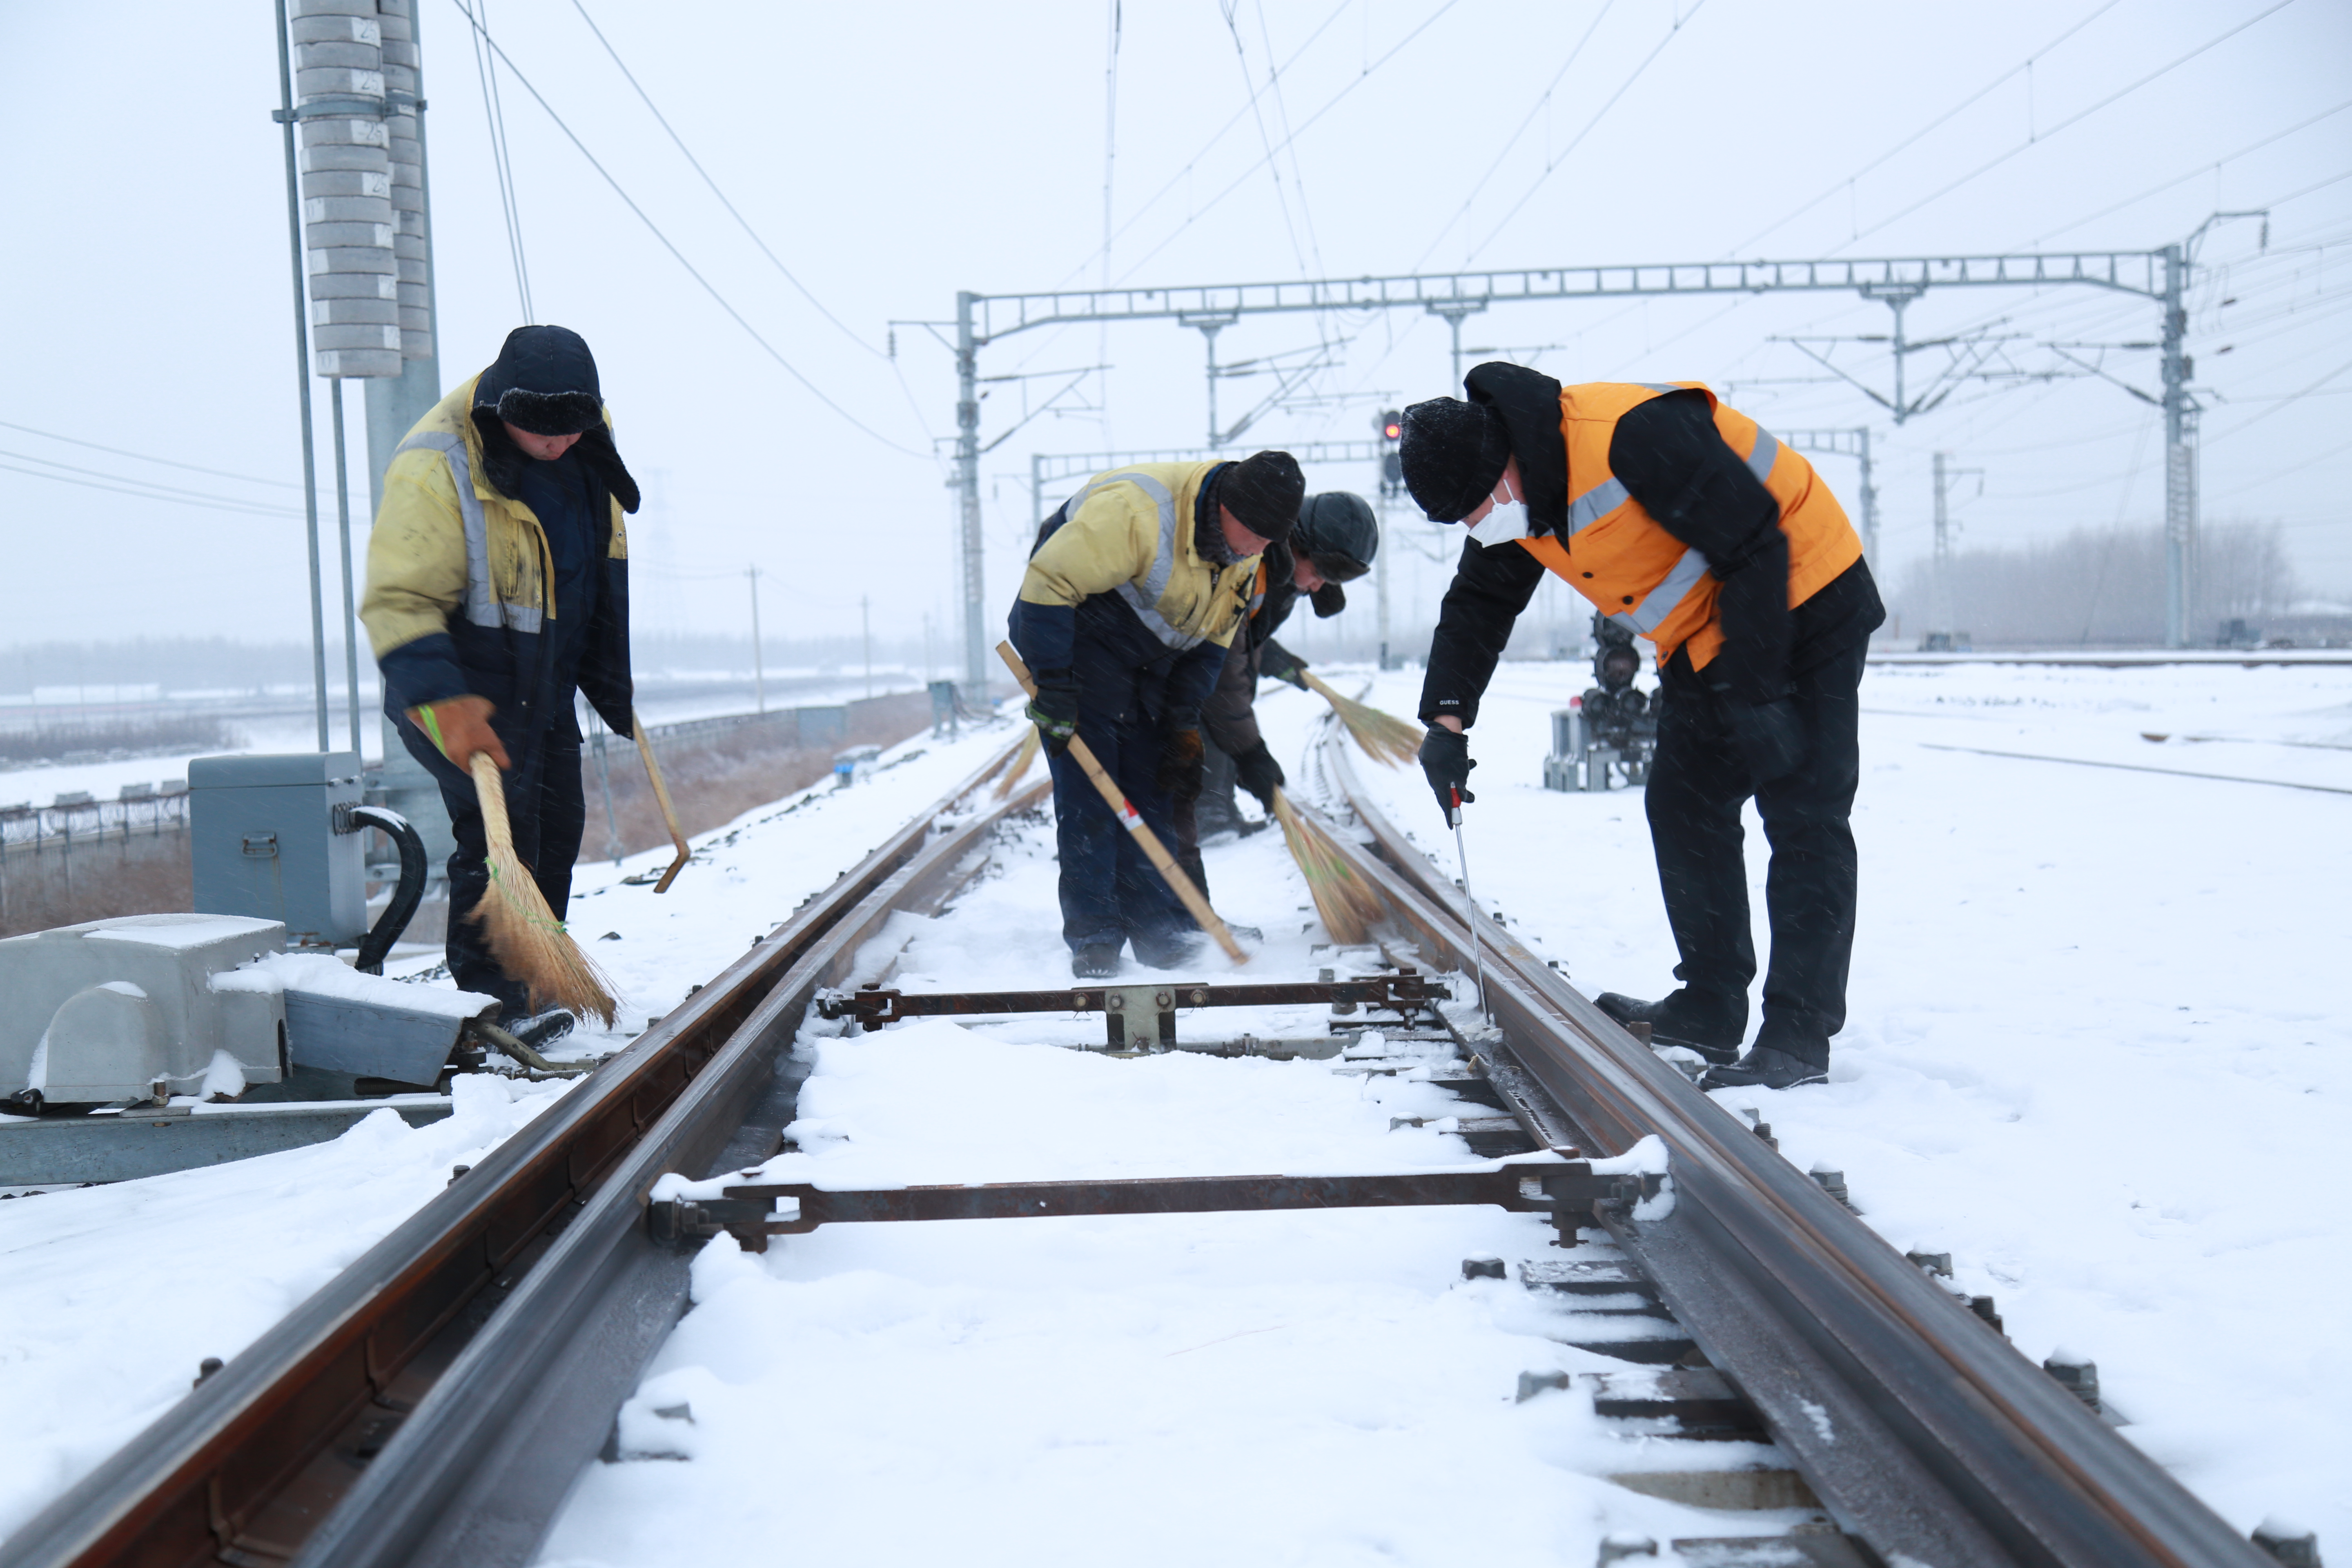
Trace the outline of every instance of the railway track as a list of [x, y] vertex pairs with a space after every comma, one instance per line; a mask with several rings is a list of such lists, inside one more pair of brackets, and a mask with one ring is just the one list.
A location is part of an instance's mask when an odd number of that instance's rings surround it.
[[[294, 1563], [339, 1568], [525, 1564], [686, 1302], [688, 1251], [672, 1241], [688, 1207], [653, 1200], [665, 1173], [704, 1178], [756, 1163], [774, 1152], [797, 1087], [785, 1050], [804, 1016], [897, 912], [936, 912], [977, 871], [997, 825], [1043, 795], [1042, 781], [1000, 803], [982, 785], [1002, 758], [919, 817], [410, 1220], [0, 1547], [8, 1568]], [[1478, 1087], [1551, 1165], [1482, 1195], [1334, 1195], [1298, 1182], [1160, 1184], [1184, 1192], [954, 1189], [962, 1213], [1108, 1212], [1366, 1202], [1516, 1202], [1547, 1180], [1562, 1233], [1605, 1233], [1617, 1260], [1529, 1265], [1531, 1287], [1644, 1295], [1686, 1345], [1682, 1367], [1595, 1393], [1605, 1412], [1679, 1419], [1695, 1438], [1735, 1432], [1769, 1438], [1835, 1529], [1688, 1549], [1685, 1561], [1936, 1565], [2260, 1565], [2270, 1562], [1937, 1282], [1488, 920], [1467, 925], [1452, 890], [1363, 794], [1343, 746], [1328, 735], [1310, 759], [1335, 808], [1365, 841], [1351, 852], [1423, 966], [1467, 974], [1482, 947], [1493, 1027], [1455, 1032]], [[1671, 1203], [1633, 1204], [1622, 1181], [1544, 1177], [1570, 1161], [1621, 1155], [1653, 1135], [1668, 1150]], [[866, 1212], [845, 1201], [835, 1220], [929, 1218], [903, 1203]], [[753, 1191], [730, 1214], [750, 1241], [772, 1194]]]

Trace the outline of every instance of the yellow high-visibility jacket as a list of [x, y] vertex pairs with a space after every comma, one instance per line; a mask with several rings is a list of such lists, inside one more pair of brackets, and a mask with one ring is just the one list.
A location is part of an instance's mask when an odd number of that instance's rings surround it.
[[1171, 650], [1183, 652], [1204, 641], [1228, 647], [1248, 606], [1260, 560], [1255, 554], [1220, 567], [1204, 561], [1196, 548], [1192, 523], [1202, 485], [1220, 462], [1139, 465], [1097, 475], [1060, 510], [1032, 556], [1018, 595], [1024, 604], [1074, 608], [1091, 596], [1111, 595], [1121, 600], [1153, 637]]
[[[486, 479], [480, 437], [471, 416], [477, 375], [449, 393], [410, 431], [387, 468], [381, 507], [369, 542], [366, 590], [359, 612], [385, 679], [386, 710], [393, 713], [460, 695], [485, 696], [497, 705], [499, 733], [528, 742], [541, 723], [570, 722], [568, 700], [561, 716], [546, 710], [560, 696], [547, 689], [554, 637], [545, 635], [556, 615], [551, 555], [541, 523], [528, 504], [498, 492]], [[623, 510], [613, 503], [593, 639], [577, 671], [580, 689], [618, 733], [633, 726], [627, 636], [626, 534]]]

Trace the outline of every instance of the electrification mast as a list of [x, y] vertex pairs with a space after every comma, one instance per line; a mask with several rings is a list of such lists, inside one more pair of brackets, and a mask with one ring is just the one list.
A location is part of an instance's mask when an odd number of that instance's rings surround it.
[[1903, 310], [1928, 289], [2080, 285], [2139, 295], [2166, 310], [2163, 403], [2167, 413], [2168, 530], [2179, 543], [2168, 552], [2168, 642], [2186, 642], [2189, 547], [2196, 513], [2195, 416], [2182, 298], [2200, 229], [2188, 242], [2157, 250], [1571, 267], [1534, 269], [999, 295], [958, 293], [959, 431], [957, 485], [963, 498], [966, 677], [976, 688], [985, 679], [978, 458], [977, 353], [1006, 336], [1047, 326], [1149, 320], [1224, 325], [1252, 314], [1407, 309], [1438, 314], [1458, 331], [1460, 319], [1499, 303], [1658, 296], [1850, 290]]

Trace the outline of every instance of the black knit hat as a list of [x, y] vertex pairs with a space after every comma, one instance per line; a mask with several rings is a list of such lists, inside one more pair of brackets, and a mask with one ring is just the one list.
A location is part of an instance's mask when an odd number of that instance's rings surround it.
[[1305, 494], [1304, 476], [1293, 456], [1284, 451], [1262, 451], [1221, 469], [1216, 476], [1216, 499], [1244, 528], [1273, 542], [1286, 539], [1295, 526]]
[[1404, 481], [1411, 494], [1432, 521], [1458, 522], [1493, 491], [1513, 453], [1503, 419], [1491, 408], [1452, 398], [1438, 398], [1411, 405], [1403, 412], [1400, 455]]

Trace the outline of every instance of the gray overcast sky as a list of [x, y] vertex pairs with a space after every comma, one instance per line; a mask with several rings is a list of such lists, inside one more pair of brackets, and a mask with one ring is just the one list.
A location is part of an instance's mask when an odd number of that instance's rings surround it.
[[[2280, 519], [2310, 588], [2352, 597], [2352, 9], [2336, 0], [1981, 0], [1966, 5], [1734, 0], [1129, 0], [1118, 47], [1110, 279], [1168, 285], [1488, 267], [2152, 247], [2181, 238], [2218, 208], [2271, 207], [2267, 252], [2252, 222], [2210, 235], [2190, 326], [2206, 418], [2205, 516]], [[845, 331], [781, 279], [692, 174], [567, 0], [495, 0], [486, 20], [516, 65], [687, 257], [807, 377], [891, 445], [862, 434], [794, 382], [687, 275], [509, 75], [500, 84], [538, 317], [579, 329], [597, 350], [622, 447], [650, 495], [635, 542], [642, 626], [739, 630], [745, 564], [761, 564], [771, 634], [854, 631], [861, 592], [876, 598], [877, 630], [952, 626], [953, 515], [932, 443], [953, 430], [951, 358], [924, 331], [885, 322], [950, 316], [957, 289], [1007, 292], [1101, 281], [1109, 4], [589, 4], [590, 14], [722, 188]], [[0, 641], [171, 634], [306, 637], [299, 519], [169, 504], [16, 472], [126, 477], [273, 507], [300, 499], [271, 7], [268, 4], [0, 6], [0, 326], [7, 370], [0, 421], [276, 483], [165, 468], [0, 426]], [[1987, 471], [1962, 542], [2011, 542], [2162, 513], [2161, 437], [2155, 411], [2099, 380], [1969, 388], [1899, 431], [1775, 335], [1885, 332], [1884, 306], [1822, 294], [1510, 306], [1471, 320], [1465, 335], [1568, 379], [1705, 379], [1772, 426], [1876, 426], [1889, 578], [1927, 547], [1931, 451]], [[1029, 455], [1198, 443], [1205, 423], [1200, 334], [1158, 322], [1024, 334], [987, 352], [983, 374], [1114, 365], [984, 458], [992, 620], [1011, 595], [1029, 529]], [[467, 26], [453, 0], [420, 0], [445, 381], [478, 370], [520, 316]], [[1226, 361], [1332, 346], [1307, 405], [1268, 413], [1243, 446], [1364, 436], [1379, 405], [1448, 391], [1444, 323], [1397, 313], [1251, 319], [1218, 340]], [[2077, 342], [2152, 339], [2156, 310], [2130, 296], [2058, 289], [1932, 291], [1910, 311], [1916, 337], [1974, 327]], [[982, 436], [1003, 434], [1054, 379], [994, 384]], [[2155, 387], [2153, 354], [2109, 356], [2123, 379]], [[1884, 386], [1885, 351], [1862, 345], [1840, 359]], [[1227, 419], [1271, 388], [1243, 379], [1223, 385]], [[1370, 489], [1368, 471], [1313, 472], [1317, 487]], [[1853, 510], [1853, 465], [1819, 462]]]

